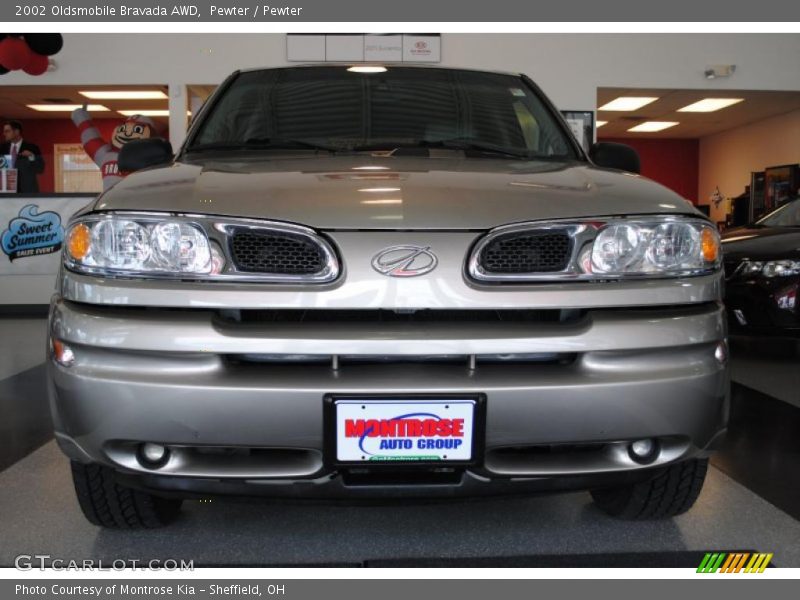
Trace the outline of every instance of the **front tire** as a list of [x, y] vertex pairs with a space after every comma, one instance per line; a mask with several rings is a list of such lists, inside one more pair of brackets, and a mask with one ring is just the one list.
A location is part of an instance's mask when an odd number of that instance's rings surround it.
[[162, 498], [151, 494], [123, 486], [117, 483], [112, 469], [96, 464], [84, 464], [72, 461], [71, 465], [73, 481], [79, 504], [84, 515], [92, 524], [106, 528], [119, 529], [159, 528], [170, 523], [178, 516], [182, 501]]
[[701, 492], [707, 470], [708, 459], [693, 459], [671, 465], [660, 471], [651, 479], [624, 487], [606, 488], [590, 490], [594, 501], [603, 511], [615, 517], [630, 520], [644, 520], [668, 518], [679, 515], [689, 510], [694, 504]]

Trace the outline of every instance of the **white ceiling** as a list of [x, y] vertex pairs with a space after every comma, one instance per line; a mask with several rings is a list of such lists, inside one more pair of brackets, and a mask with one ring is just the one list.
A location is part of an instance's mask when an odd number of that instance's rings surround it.
[[[166, 110], [168, 106], [168, 99], [144, 100], [89, 100], [77, 92], [84, 90], [160, 90], [167, 93], [167, 87], [161, 84], [145, 85], [116, 86], [102, 85], [58, 86], [51, 85], [35, 86], [0, 86], [0, 117], [6, 119], [54, 119], [70, 117], [70, 111], [58, 111], [52, 112], [36, 111], [27, 107], [28, 104], [81, 104], [85, 103], [100, 104], [110, 109], [109, 111], [100, 111], [91, 113], [98, 118], [118, 118], [122, 116], [117, 110]], [[159, 117], [156, 119], [166, 122], [166, 118]]]
[[[659, 97], [656, 101], [637, 110], [628, 112], [598, 111], [596, 120], [609, 122], [597, 130], [599, 137], [662, 138], [700, 138], [788, 112], [800, 109], [800, 92], [728, 90], [692, 90], [648, 88], [644, 89], [618, 88], [598, 88], [597, 107], [621, 96]], [[681, 108], [708, 97], [719, 98], [743, 98], [744, 101], [718, 111], [707, 113], [694, 113], [676, 112]], [[626, 130], [645, 121], [678, 121], [679, 125], [654, 133], [633, 133]]]

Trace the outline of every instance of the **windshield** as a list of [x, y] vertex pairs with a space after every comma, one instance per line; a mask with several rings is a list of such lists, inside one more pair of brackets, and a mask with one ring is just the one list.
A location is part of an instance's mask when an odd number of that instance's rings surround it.
[[256, 148], [304, 148], [330, 151], [385, 150], [410, 147], [459, 149], [492, 155], [532, 158], [578, 158], [564, 130], [537, 96], [519, 77], [494, 73], [424, 68], [388, 67], [385, 72], [368, 74], [348, 71], [346, 67], [327, 66], [264, 70], [240, 73], [227, 88], [200, 125], [186, 151]]
[[757, 225], [771, 227], [800, 227], [800, 199], [796, 199], [779, 208], [757, 222]]

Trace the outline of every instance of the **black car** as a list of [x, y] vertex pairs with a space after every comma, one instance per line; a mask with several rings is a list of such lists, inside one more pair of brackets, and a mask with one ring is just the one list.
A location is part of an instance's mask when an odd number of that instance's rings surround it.
[[730, 230], [723, 235], [724, 263], [726, 282], [726, 302], [731, 335], [738, 335], [800, 338], [800, 305], [797, 300], [800, 283], [800, 199], [796, 199], [775, 210], [754, 224]]

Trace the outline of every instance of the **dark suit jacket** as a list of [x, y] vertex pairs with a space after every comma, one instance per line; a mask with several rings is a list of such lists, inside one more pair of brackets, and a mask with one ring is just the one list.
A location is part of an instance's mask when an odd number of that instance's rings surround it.
[[[30, 160], [28, 157], [18, 156], [16, 165], [17, 171], [17, 191], [20, 193], [34, 193], [39, 191], [37, 176], [44, 171], [44, 160], [38, 146], [23, 139], [19, 151], [20, 153], [26, 150], [30, 151], [34, 156], [34, 160]], [[10, 143], [4, 142], [0, 144], [0, 155], [10, 155]]]

